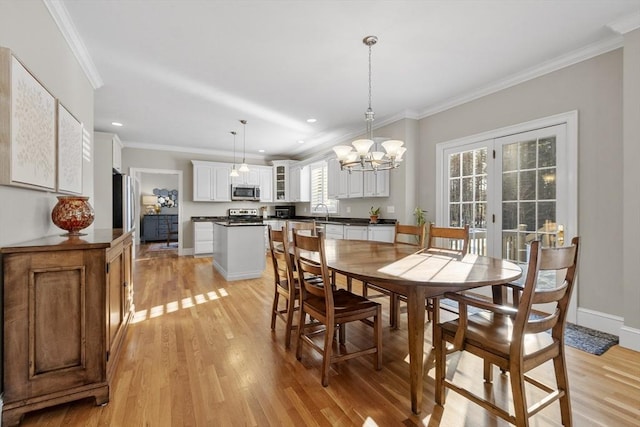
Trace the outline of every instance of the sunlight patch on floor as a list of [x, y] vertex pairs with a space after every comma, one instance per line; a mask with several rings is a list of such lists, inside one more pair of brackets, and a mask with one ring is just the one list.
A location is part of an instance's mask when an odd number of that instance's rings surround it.
[[208, 302], [217, 300], [228, 295], [227, 291], [222, 288], [215, 291], [211, 291], [205, 294], [199, 294], [192, 297], [186, 297], [179, 301], [174, 301], [161, 305], [155, 306], [148, 310], [146, 309], [135, 312], [131, 322], [133, 324], [146, 320], [159, 317], [166, 314], [175, 312], [182, 308], [183, 309], [191, 308], [199, 304], [203, 304]]

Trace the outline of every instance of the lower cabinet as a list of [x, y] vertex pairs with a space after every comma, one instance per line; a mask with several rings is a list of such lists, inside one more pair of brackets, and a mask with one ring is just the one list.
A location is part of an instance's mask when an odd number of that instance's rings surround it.
[[74, 240], [53, 236], [25, 243], [15, 247], [0, 248], [3, 269], [2, 286], [4, 294], [2, 309], [3, 335], [3, 391], [2, 426], [18, 425], [24, 413], [92, 396], [98, 405], [109, 402], [109, 382], [113, 374], [129, 320], [133, 311], [132, 254], [132, 234], [109, 229], [95, 231]]
[[194, 230], [194, 255], [208, 255], [210, 256], [213, 252], [213, 223], [209, 221], [199, 221], [197, 222], [193, 222]]
[[179, 231], [178, 215], [172, 214], [156, 214], [154, 215], [144, 215], [142, 223], [142, 233], [141, 237], [144, 242], [153, 241], [166, 241], [169, 231], [174, 233]]
[[390, 243], [395, 241], [395, 225], [369, 225], [368, 228], [368, 240], [374, 241], [385, 242], [390, 242]]

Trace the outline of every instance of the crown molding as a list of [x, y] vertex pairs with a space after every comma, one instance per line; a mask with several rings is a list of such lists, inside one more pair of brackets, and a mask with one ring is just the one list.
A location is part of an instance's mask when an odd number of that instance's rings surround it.
[[640, 11], [637, 11], [636, 13], [625, 16], [618, 19], [608, 24], [607, 27], [619, 34], [625, 34], [636, 29], [640, 28]]
[[59, 0], [42, 0], [49, 11], [62, 34], [88, 79], [94, 90], [100, 88], [104, 83], [87, 49], [79, 35], [77, 30], [70, 17], [64, 4]]
[[483, 87], [459, 97], [450, 99], [423, 110], [418, 118], [421, 119], [500, 91], [575, 64], [614, 50], [623, 46], [623, 36], [617, 35], [598, 42], [597, 42], [551, 60], [542, 63], [534, 67]]
[[[129, 148], [160, 151], [177, 152], [195, 154], [199, 154], [228, 157], [233, 157], [233, 152], [226, 150], [219, 150], [205, 149], [189, 147], [168, 145], [163, 145], [129, 141], [127, 142], [123, 141], [123, 148]], [[266, 156], [248, 153], [244, 157], [245, 159], [265, 160]], [[236, 156], [240, 161], [241, 158], [236, 151]]]

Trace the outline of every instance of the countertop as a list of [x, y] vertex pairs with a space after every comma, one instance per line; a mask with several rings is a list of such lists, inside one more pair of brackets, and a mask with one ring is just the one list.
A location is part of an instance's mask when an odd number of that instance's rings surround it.
[[99, 229], [88, 231], [79, 236], [70, 237], [63, 235], [64, 231], [60, 230], [61, 234], [46, 236], [32, 240], [9, 245], [5, 247], [0, 248], [0, 253], [6, 254], [13, 253], [52, 250], [68, 250], [85, 249], [108, 248], [114, 246], [119, 242], [131, 234], [131, 232], [125, 232], [121, 229]]
[[[316, 216], [312, 217], [306, 216], [298, 216], [291, 218], [281, 218], [273, 216], [269, 216], [264, 220], [277, 220], [308, 221], [315, 220], [317, 224], [355, 225], [379, 225], [384, 226], [395, 225], [397, 221], [396, 219], [379, 219], [377, 223], [370, 223], [369, 218], [329, 217], [329, 221], [325, 221], [322, 217]], [[194, 216], [190, 218], [192, 222], [228, 222], [228, 216]], [[238, 224], [226, 224], [229, 225], [235, 226]]]

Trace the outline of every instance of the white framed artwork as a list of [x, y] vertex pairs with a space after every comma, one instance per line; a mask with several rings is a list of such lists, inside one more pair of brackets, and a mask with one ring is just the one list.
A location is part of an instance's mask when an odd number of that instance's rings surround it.
[[56, 100], [18, 60], [11, 56], [11, 116], [10, 121], [11, 135], [10, 148], [11, 158], [11, 183], [55, 191], [56, 178]]
[[82, 194], [83, 138], [83, 125], [58, 101], [58, 145], [57, 190], [57, 192]]

